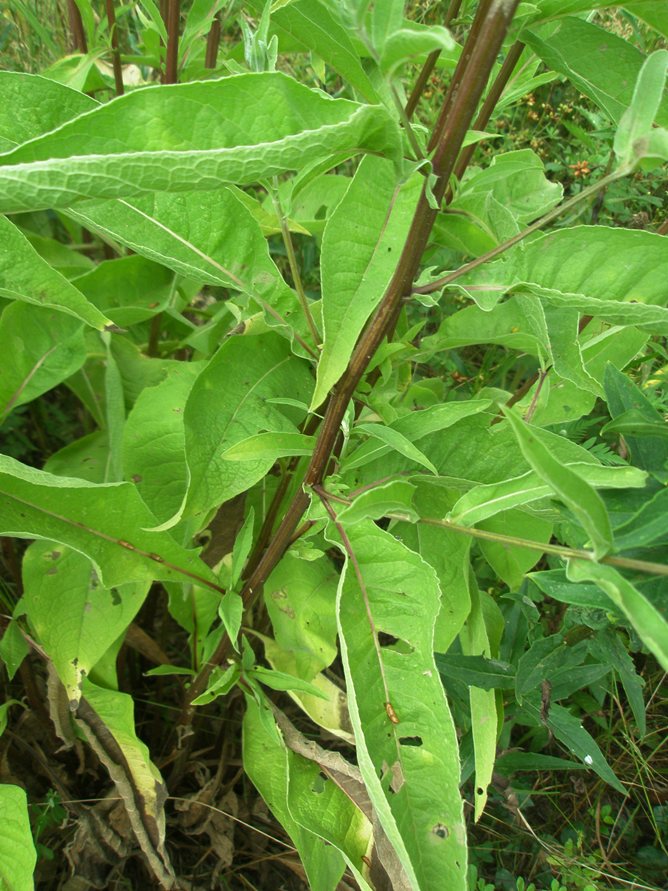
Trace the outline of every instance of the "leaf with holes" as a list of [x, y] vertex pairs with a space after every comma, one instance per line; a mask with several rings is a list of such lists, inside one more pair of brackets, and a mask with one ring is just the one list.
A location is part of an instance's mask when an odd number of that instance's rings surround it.
[[[433, 636], [441, 596], [435, 573], [420, 557], [369, 521], [352, 526], [348, 531], [352, 554], [346, 556], [346, 566], [339, 585], [338, 617], [342, 656], [359, 766], [378, 818], [414, 888], [429, 889], [444, 884], [453, 889], [466, 889], [466, 848], [462, 806], [458, 790], [460, 770], [455, 730], [433, 657]], [[341, 548], [336, 528], [331, 526], [327, 536]], [[374, 625], [372, 629], [365, 604], [366, 600]]]

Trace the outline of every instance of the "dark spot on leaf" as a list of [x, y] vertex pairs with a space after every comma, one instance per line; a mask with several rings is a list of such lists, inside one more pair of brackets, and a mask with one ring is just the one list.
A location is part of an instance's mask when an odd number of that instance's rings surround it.
[[481, 787], [477, 787], [476, 792], [479, 795], [483, 795], [484, 793], [484, 789]]
[[382, 632], [378, 632], [378, 642], [381, 647], [394, 645], [398, 642], [399, 638], [387, 633], [380, 631]]
[[399, 743], [406, 746], [421, 747], [423, 744], [423, 739], [419, 736], [412, 736], [410, 737], [402, 737], [399, 739]]
[[142, 480], [142, 476], [138, 474], [133, 474], [131, 478], [134, 483], [137, 484], [141, 482]]
[[116, 606], [121, 605], [122, 601], [117, 589], [115, 588], [111, 588], [110, 591], [112, 599], [112, 604]]
[[57, 574], [58, 571], [56, 567], [52, 567], [48, 569], [46, 573], [48, 575], [53, 575]]
[[448, 838], [449, 832], [446, 826], [438, 822], [432, 829], [432, 833], [438, 837], [443, 839]]
[[57, 560], [62, 556], [62, 552], [55, 550], [49, 553], [49, 555], [52, 560]]

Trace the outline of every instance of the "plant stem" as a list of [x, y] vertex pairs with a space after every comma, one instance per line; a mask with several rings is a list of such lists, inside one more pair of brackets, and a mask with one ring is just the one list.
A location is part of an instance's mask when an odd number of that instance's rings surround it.
[[[498, 74], [488, 92], [473, 126], [475, 130], [484, 131], [488, 124], [492, 114], [515, 68], [524, 49], [524, 44], [518, 41], [511, 46]], [[454, 177], [460, 181], [475, 151], [477, 143], [463, 148], [454, 170]]]
[[617, 179], [625, 175], [627, 171], [619, 171], [619, 170], [584, 189], [576, 195], [546, 214], [521, 232], [486, 253], [442, 277], [425, 285], [413, 287], [413, 293], [422, 294], [430, 294], [453, 282], [462, 276], [497, 257], [572, 208], [585, 199], [590, 197]]
[[205, 60], [205, 68], [210, 69], [215, 69], [217, 62], [217, 57], [221, 35], [221, 28], [220, 13], [216, 13], [214, 18], [207, 38]]
[[[407, 119], [411, 120], [422, 94], [440, 56], [442, 50], [435, 50], [428, 55], [406, 104], [405, 111]], [[444, 19], [443, 26], [447, 27], [456, 16], [460, 9], [462, 0], [451, 0]]]
[[[283, 555], [301, 518], [310, 503], [307, 491], [321, 484], [338, 437], [341, 423], [349, 402], [366, 369], [385, 336], [404, 297], [410, 294], [437, 212], [429, 204], [425, 184], [395, 273], [377, 310], [357, 343], [347, 369], [330, 398], [317, 441], [301, 486], [293, 498], [279, 527], [241, 594], [246, 609], [250, 608], [266, 579]], [[519, 0], [501, 4], [482, 0], [453, 80], [461, 83], [460, 65], [467, 68], [466, 89], [459, 89], [449, 100], [450, 112], [441, 127], [432, 161], [436, 181], [432, 190], [438, 202], [442, 199], [466, 134]], [[223, 663], [229, 652], [230, 642], [226, 635], [221, 641], [209, 661], [200, 671], [189, 688], [181, 719], [182, 724], [191, 723], [192, 701], [204, 691], [213, 667]]]
[[74, 0], [67, 0], [68, 17], [73, 49], [82, 54], [87, 54], [87, 42], [80, 12]]
[[[423, 517], [417, 521], [425, 524], [445, 528], [458, 533], [481, 539], [556, 555], [566, 558], [579, 559], [642, 572], [653, 575], [668, 576], [668, 565], [622, 557], [608, 556], [597, 559], [592, 551], [538, 542], [472, 527], [461, 526], [441, 519]], [[387, 514], [388, 519], [410, 522], [414, 522], [414, 518], [397, 513]]]
[[305, 292], [302, 281], [287, 218], [283, 210], [278, 190], [278, 180], [274, 177], [274, 187], [271, 192], [274, 206], [280, 222], [281, 233], [287, 256], [293, 282], [299, 301], [313, 340], [313, 344], [317, 348], [320, 342], [320, 335], [316, 326], [309, 307], [308, 297]]
[[178, 82], [178, 55], [179, 33], [180, 11], [180, 0], [168, 0], [166, 20], [166, 25], [168, 36], [168, 40], [166, 52], [166, 64], [164, 80], [163, 82], [167, 84], [173, 84]]
[[109, 29], [112, 51], [112, 61], [114, 74], [116, 95], [124, 95], [124, 86], [119, 47], [118, 35], [115, 17], [114, 4], [114, 0], [105, 0], [108, 25]]

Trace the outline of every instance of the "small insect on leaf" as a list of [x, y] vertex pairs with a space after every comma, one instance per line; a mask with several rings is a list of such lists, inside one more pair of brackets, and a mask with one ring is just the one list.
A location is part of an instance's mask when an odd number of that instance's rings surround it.
[[397, 715], [390, 701], [386, 701], [385, 704], [385, 709], [389, 719], [395, 725], [400, 723]]

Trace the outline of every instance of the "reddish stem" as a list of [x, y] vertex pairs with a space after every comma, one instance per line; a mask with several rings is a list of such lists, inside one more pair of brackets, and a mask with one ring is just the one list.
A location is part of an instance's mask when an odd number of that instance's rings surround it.
[[[266, 579], [283, 555], [301, 518], [309, 504], [311, 489], [321, 483], [337, 440], [341, 422], [349, 402], [372, 358], [393, 323], [397, 308], [411, 291], [437, 212], [430, 204], [424, 188], [421, 196], [395, 273], [377, 310], [357, 343], [347, 369], [330, 398], [318, 439], [302, 484], [287, 509], [283, 520], [241, 593], [246, 610], [250, 608]], [[438, 136], [432, 162], [436, 180], [433, 190], [437, 203], [442, 200], [466, 133], [470, 125], [519, 0], [504, 3], [482, 0], [453, 78], [461, 86], [448, 97], [449, 115], [439, 117]], [[181, 720], [183, 724], [191, 723], [192, 701], [204, 691], [213, 667], [222, 664], [230, 652], [230, 640], [225, 636], [208, 662], [194, 679], [189, 689]], [[465, 86], [461, 71], [466, 68]]]
[[112, 61], [114, 74], [116, 95], [124, 95], [124, 87], [119, 46], [118, 37], [113, 0], [105, 0], [107, 17], [112, 50]]

